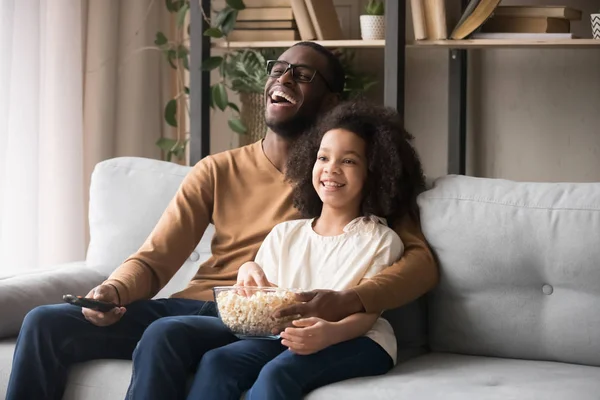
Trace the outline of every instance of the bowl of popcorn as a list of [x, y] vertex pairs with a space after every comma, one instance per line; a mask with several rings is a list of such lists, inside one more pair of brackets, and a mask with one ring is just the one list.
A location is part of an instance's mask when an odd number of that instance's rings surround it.
[[273, 317], [274, 312], [281, 308], [299, 303], [296, 299], [296, 294], [300, 290], [271, 287], [247, 287], [221, 286], [213, 289], [219, 317], [226, 326], [240, 339], [256, 338], [265, 339], [279, 339], [279, 334], [272, 333], [274, 329], [290, 324], [292, 320], [299, 319], [299, 315], [280, 318]]

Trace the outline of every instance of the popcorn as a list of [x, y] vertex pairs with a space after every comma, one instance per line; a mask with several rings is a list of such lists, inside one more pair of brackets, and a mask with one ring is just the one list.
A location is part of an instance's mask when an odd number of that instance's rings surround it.
[[215, 288], [215, 296], [220, 317], [224, 324], [230, 328], [235, 335], [273, 337], [272, 329], [298, 318], [300, 316], [291, 316], [283, 318], [275, 318], [271, 315], [279, 308], [298, 303], [293, 291], [274, 288], [263, 289], [249, 288]]

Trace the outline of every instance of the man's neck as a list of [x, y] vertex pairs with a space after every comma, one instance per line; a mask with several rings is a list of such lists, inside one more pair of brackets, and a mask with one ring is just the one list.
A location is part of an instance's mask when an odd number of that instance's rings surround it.
[[269, 129], [266, 134], [262, 144], [265, 155], [269, 160], [280, 172], [284, 173], [285, 165], [287, 161], [289, 151], [290, 141], [276, 134]]

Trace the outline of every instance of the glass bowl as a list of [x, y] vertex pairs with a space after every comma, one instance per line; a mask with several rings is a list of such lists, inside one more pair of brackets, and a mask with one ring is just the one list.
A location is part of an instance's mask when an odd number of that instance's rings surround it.
[[274, 334], [273, 329], [283, 326], [288, 325], [294, 320], [299, 319], [299, 315], [282, 318], [274, 318], [273, 314], [277, 309], [294, 304], [300, 303], [296, 298], [295, 294], [300, 292], [299, 290], [270, 287], [246, 287], [220, 286], [213, 289], [219, 317], [224, 324], [240, 339], [280, 339], [279, 334]]

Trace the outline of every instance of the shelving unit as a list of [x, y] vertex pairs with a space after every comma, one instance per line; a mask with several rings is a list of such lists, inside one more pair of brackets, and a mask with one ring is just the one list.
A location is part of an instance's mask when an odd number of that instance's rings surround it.
[[[385, 40], [328, 40], [320, 41], [316, 40], [315, 42], [320, 44], [325, 47], [332, 48], [383, 48], [385, 45]], [[229, 42], [229, 48], [272, 48], [274, 47], [285, 48], [293, 46], [298, 41], [265, 41], [247, 42], [238, 41], [234, 42]], [[226, 48], [227, 44], [223, 42], [212, 44], [212, 48]]]
[[470, 40], [433, 40], [413, 41], [407, 44], [407, 48], [415, 48], [432, 47], [456, 49], [476, 49], [499, 48], [600, 48], [600, 40], [592, 39], [531, 40], [513, 40], [491, 39], [482, 39]]
[[[438, 49], [448, 51], [449, 62], [448, 81], [448, 162], [447, 173], [452, 174], [466, 174], [467, 80], [467, 55], [469, 50], [506, 49], [600, 49], [600, 40], [588, 39], [534, 40], [502, 40], [496, 39], [415, 41], [407, 43], [405, 36], [405, 2], [396, 0], [386, 0], [386, 40], [368, 41], [358, 40], [316, 41], [326, 47], [333, 48], [382, 48], [384, 52], [384, 105], [398, 109], [400, 114], [404, 115], [405, 67], [405, 49]], [[201, 35], [208, 27], [202, 16], [200, 6], [209, 13], [210, 7], [210, 0], [191, 1], [190, 111], [191, 118], [190, 160], [192, 164], [209, 154], [210, 148], [210, 78], [208, 72], [202, 72], [199, 67], [204, 59], [209, 58], [211, 47], [216, 49], [226, 47], [224, 43], [211, 43], [210, 38]], [[229, 48], [290, 47], [297, 41], [278, 41], [276, 42], [230, 42]], [[469, 0], [461, 0], [462, 10], [466, 8]]]

